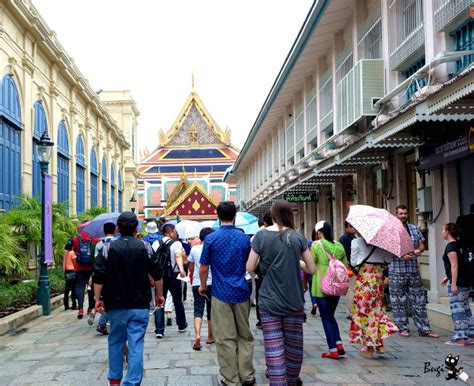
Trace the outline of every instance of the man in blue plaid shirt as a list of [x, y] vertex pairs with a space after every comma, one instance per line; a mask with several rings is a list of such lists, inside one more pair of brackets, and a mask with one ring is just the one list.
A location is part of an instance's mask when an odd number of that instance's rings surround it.
[[415, 225], [408, 223], [408, 208], [404, 205], [398, 205], [396, 208], [396, 216], [405, 226], [413, 242], [414, 253], [406, 255], [398, 259], [394, 259], [389, 266], [390, 299], [395, 323], [399, 329], [401, 335], [406, 337], [410, 336], [408, 317], [408, 300], [411, 307], [415, 324], [421, 336], [436, 338], [440, 336], [431, 331], [427, 313], [425, 297], [419, 266], [417, 259], [425, 249], [425, 240], [419, 228]]

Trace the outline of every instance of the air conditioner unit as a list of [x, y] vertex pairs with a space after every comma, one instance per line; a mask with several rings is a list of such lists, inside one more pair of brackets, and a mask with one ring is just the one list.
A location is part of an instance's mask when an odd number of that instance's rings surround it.
[[337, 133], [351, 126], [365, 116], [374, 116], [379, 112], [373, 108], [373, 100], [384, 97], [384, 61], [381, 59], [362, 59], [343, 77], [336, 87], [336, 123], [335, 127]]

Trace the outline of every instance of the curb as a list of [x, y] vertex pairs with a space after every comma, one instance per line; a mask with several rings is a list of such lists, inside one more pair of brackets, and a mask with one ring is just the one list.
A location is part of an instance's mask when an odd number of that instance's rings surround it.
[[[25, 309], [0, 319], [0, 336], [4, 335], [8, 333], [15, 333], [19, 327], [37, 318], [38, 317], [42, 316], [42, 307], [39, 305], [35, 305], [29, 307]], [[63, 301], [64, 295], [62, 294], [51, 299], [51, 310], [57, 309], [63, 305]]]

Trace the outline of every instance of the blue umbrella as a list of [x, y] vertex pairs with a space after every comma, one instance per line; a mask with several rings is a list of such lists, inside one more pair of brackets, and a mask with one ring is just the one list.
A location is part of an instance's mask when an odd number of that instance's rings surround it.
[[[258, 231], [259, 227], [258, 222], [258, 218], [250, 213], [242, 212], [237, 212], [236, 216], [235, 225], [238, 228], [242, 229], [246, 234], [250, 235], [254, 235]], [[218, 229], [220, 226], [220, 222], [218, 219], [213, 225], [212, 229]]]
[[113, 212], [111, 213], [104, 213], [99, 215], [92, 220], [85, 226], [82, 228], [82, 232], [86, 233], [94, 237], [104, 237], [105, 235], [103, 231], [103, 227], [105, 223], [112, 223], [116, 224], [117, 220], [121, 213], [119, 212]]

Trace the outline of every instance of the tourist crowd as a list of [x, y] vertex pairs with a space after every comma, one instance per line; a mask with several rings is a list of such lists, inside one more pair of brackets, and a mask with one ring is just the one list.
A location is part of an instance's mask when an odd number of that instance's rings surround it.
[[[72, 309], [78, 309], [77, 318], [83, 319], [85, 293], [89, 296], [88, 321], [92, 326], [97, 312], [101, 314], [96, 331], [109, 337], [109, 384], [139, 385], [142, 381], [144, 342], [150, 314], [154, 317], [156, 339], [165, 339], [165, 326], [173, 325], [171, 316], [173, 305], [178, 331], [183, 333], [188, 327], [183, 302], [186, 292], [185, 283], [190, 283], [194, 300], [194, 341], [191, 349], [198, 351], [202, 348], [201, 330], [205, 311], [208, 325], [205, 345], [215, 344], [222, 385], [255, 385], [254, 350], [253, 336], [249, 324], [253, 277], [256, 285], [257, 327], [262, 329], [265, 348], [266, 375], [272, 385], [301, 385], [300, 372], [303, 360], [303, 325], [306, 318], [304, 292], [309, 290], [312, 316], [319, 313], [329, 348], [320, 357], [337, 360], [346, 354], [335, 312], [341, 296], [346, 296], [347, 317], [350, 321], [349, 342], [360, 346], [358, 353], [364, 357], [371, 358], [385, 353], [385, 339], [396, 333], [408, 338], [411, 333], [408, 320], [410, 310], [419, 335], [431, 338], [439, 337], [430, 327], [418, 259], [425, 249], [425, 239], [418, 226], [408, 223], [409, 214], [406, 205], [398, 205], [394, 217], [386, 212], [387, 222], [375, 229], [370, 207], [361, 208], [367, 212], [350, 213], [345, 224], [345, 232], [338, 241], [334, 239], [331, 223], [323, 220], [315, 224], [310, 242], [295, 228], [292, 206], [285, 200], [276, 200], [270, 211], [262, 216], [262, 227], [253, 235], [248, 235], [235, 226], [236, 208], [232, 202], [221, 202], [217, 209], [220, 229], [202, 228], [198, 238], [182, 240], [173, 224], [161, 219], [158, 224], [153, 221], [146, 225], [147, 234], [143, 238], [138, 232], [138, 219], [133, 212], [122, 212], [115, 224], [110, 222], [103, 224], [104, 237], [95, 239], [78, 235], [65, 246], [64, 267], [66, 282], [64, 304], [66, 310], [70, 308], [69, 296], [71, 292]], [[450, 223], [445, 225], [442, 236], [448, 243], [442, 258], [447, 276], [440, 283], [447, 286], [455, 332], [447, 344], [465, 346], [474, 343], [474, 323], [469, 304], [469, 294], [473, 284], [472, 242], [463, 224]], [[123, 377], [124, 355], [128, 363], [127, 375]]]

